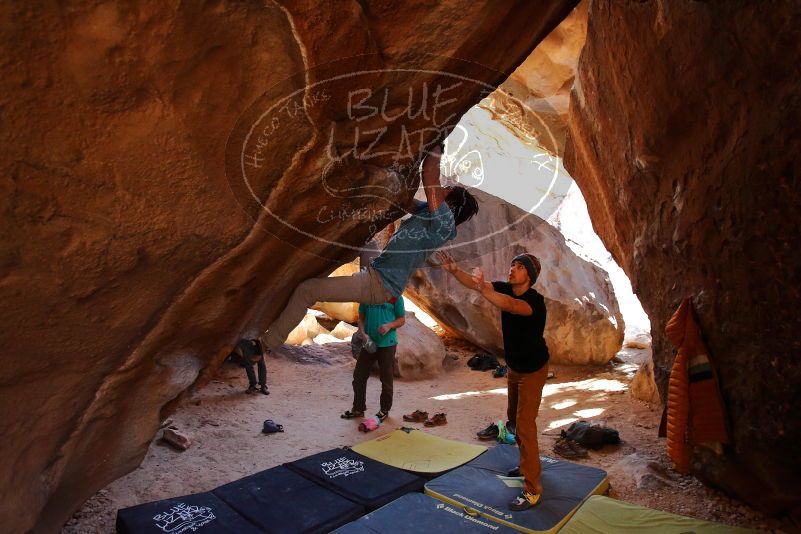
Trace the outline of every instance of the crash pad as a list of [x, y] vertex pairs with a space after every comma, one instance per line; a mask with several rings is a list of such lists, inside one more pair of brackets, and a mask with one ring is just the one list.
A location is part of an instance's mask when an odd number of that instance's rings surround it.
[[368, 511], [372, 511], [409, 492], [422, 490], [425, 481], [418, 476], [374, 460], [348, 449], [338, 448], [319, 453], [285, 464], [286, 467], [324, 487], [354, 502], [366, 507]]
[[437, 437], [422, 430], [401, 428], [377, 438], [354, 445], [352, 450], [372, 459], [389, 465], [425, 476], [437, 475], [446, 472], [462, 465], [474, 459], [486, 451], [487, 447]]
[[750, 534], [758, 531], [694, 519], [631, 504], [599, 495], [595, 495], [588, 498], [564, 526], [559, 534], [632, 534], [646, 532], [650, 534], [682, 534], [686, 533], [705, 534]]
[[532, 533], [554, 533], [562, 526], [589, 495], [603, 493], [608, 487], [607, 475], [603, 470], [557, 459], [541, 456], [542, 470], [541, 483], [543, 487], [542, 497], [536, 507], [520, 512], [511, 512], [507, 505], [522, 491], [523, 481], [522, 477], [507, 477], [508, 471], [519, 465], [519, 451], [516, 446], [498, 445], [468, 464], [428, 482], [425, 487], [426, 494], [521, 531]]
[[185, 532], [217, 534], [256, 534], [263, 532], [210, 492], [208, 492], [146, 503], [118, 510], [115, 529], [121, 534], [176, 534]]
[[470, 515], [461, 508], [456, 507], [420, 493], [410, 493], [361, 518], [334, 531], [337, 534], [405, 534], [419, 532], [444, 534], [448, 533], [487, 534], [513, 534], [517, 531], [477, 515]]
[[252, 523], [258, 526], [261, 532], [274, 533], [294, 532], [307, 534], [328, 532], [361, 516], [366, 512], [365, 508], [306, 478], [284, 467], [278, 466], [216, 488], [212, 493]]

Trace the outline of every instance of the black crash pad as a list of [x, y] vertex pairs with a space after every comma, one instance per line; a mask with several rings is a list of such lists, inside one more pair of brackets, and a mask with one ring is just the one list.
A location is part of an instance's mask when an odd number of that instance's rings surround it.
[[323, 452], [285, 464], [290, 469], [356, 503], [364, 505], [368, 511], [374, 510], [407, 493], [422, 490], [425, 480], [417, 476], [397, 468], [378, 462], [347, 449], [338, 448]]
[[363, 515], [366, 511], [363, 506], [355, 503], [284, 467], [278, 466], [219, 487], [212, 492], [241, 515], [266, 533], [302, 533], [307, 534], [328, 532]]
[[119, 510], [117, 514], [116, 525], [117, 532], [121, 534], [179, 534], [187, 532], [191, 533], [228, 534], [255, 534], [263, 532], [211, 493], [208, 492], [147, 503]]

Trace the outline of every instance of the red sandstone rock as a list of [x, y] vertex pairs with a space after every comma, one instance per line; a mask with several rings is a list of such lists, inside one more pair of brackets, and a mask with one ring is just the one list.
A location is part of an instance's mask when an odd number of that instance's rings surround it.
[[721, 458], [701, 450], [693, 468], [700, 477], [770, 512], [801, 511], [801, 424], [798, 420], [801, 342], [797, 334], [801, 329], [801, 266], [799, 226], [801, 159], [801, 96], [798, 67], [801, 62], [801, 9], [797, 2], [621, 2], [599, 1], [590, 3], [588, 33], [571, 99], [566, 166], [585, 196], [594, 227], [627, 274], [653, 325], [655, 376], [663, 387], [674, 355], [662, 331], [681, 298], [692, 295], [729, 412], [734, 443]]
[[191, 439], [178, 430], [172, 427], [170, 427], [163, 430], [162, 437], [161, 439], [178, 450], [183, 451], [187, 450], [191, 445]]
[[[219, 348], [264, 330], [300, 280], [326, 272], [356, 256], [353, 246], [391, 219], [372, 221], [352, 215], [366, 206], [378, 214], [409, 198], [418, 181], [388, 169], [400, 151], [409, 170], [422, 144], [435, 138], [434, 126], [448, 128], [487, 91], [502, 81], [572, 8], [576, 1], [493, 3], [455, 1], [440, 2], [335, 2], [222, 3], [50, 4], [6, 3], [2, 6], [0, 104], [2, 119], [0, 170], [0, 292], [3, 357], [0, 404], [4, 476], [0, 478], [0, 524], [10, 531], [55, 531], [86, 496], [138, 465], [170, 404], [226, 355]], [[417, 109], [424, 91], [430, 91], [425, 111], [412, 119], [408, 114], [410, 89]], [[346, 104], [354, 92], [370, 89], [357, 112]], [[381, 106], [396, 121], [368, 116]], [[354, 188], [366, 188], [372, 196], [341, 196]], [[453, 73], [478, 81], [455, 87]]]
[[553, 154], [562, 156], [564, 151], [570, 95], [580, 54], [584, 44], [587, 28], [587, 10], [590, 0], [584, 0], [554, 31], [549, 34], [502, 85], [482, 102], [481, 106], [491, 112], [494, 118], [504, 124], [522, 140], [533, 142]]

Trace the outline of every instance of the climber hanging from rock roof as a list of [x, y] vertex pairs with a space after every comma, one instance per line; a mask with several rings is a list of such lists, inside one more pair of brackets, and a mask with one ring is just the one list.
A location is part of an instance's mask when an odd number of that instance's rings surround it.
[[472, 195], [462, 186], [443, 187], [440, 182], [440, 161], [444, 146], [440, 142], [425, 158], [422, 165], [422, 180], [427, 202], [417, 202], [410, 217], [402, 221], [385, 248], [367, 267], [348, 277], [323, 277], [307, 279], [296, 288], [284, 310], [269, 327], [264, 339], [269, 349], [274, 349], [283, 343], [291, 331], [302, 319], [308, 307], [319, 301], [330, 302], [358, 302], [368, 304], [380, 304], [401, 295], [412, 273], [424, 263], [432, 253], [456, 236], [456, 226], [470, 219], [478, 210], [478, 204]]

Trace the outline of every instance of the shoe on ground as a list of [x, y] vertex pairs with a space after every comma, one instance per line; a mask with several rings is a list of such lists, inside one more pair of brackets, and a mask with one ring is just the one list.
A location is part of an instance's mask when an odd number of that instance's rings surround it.
[[408, 414], [403, 415], [403, 420], [407, 422], [425, 422], [428, 418], [428, 412], [420, 410], [416, 410], [414, 413]]
[[553, 447], [553, 451], [560, 456], [571, 459], [586, 458], [588, 454], [587, 450], [576, 441], [561, 437], [555, 443]]
[[476, 434], [480, 440], [489, 440], [496, 439], [499, 434], [499, 429], [496, 423], [492, 423], [487, 427], [481, 431]]
[[255, 394], [258, 390], [257, 386], [254, 384], [255, 385], [250, 385], [245, 392], [247, 394]]
[[267, 434], [277, 433], [280, 432], [284, 432], [283, 426], [274, 422], [273, 420], [269, 419], [263, 422], [263, 426], [262, 433]]
[[563, 457], [568, 458], [573, 458], [575, 453], [570, 446], [568, 441], [565, 437], [560, 437], [554, 444], [553, 448], [553, 452]]
[[429, 419], [424, 422], [424, 426], [429, 427], [439, 426], [447, 424], [446, 413], [436, 413], [433, 417]]
[[364, 420], [359, 424], [358, 429], [363, 432], [369, 432], [375, 430], [379, 427], [380, 423], [376, 417], [371, 417]]
[[520, 495], [510, 502], [508, 506], [511, 511], [523, 511], [528, 509], [537, 504], [541, 495], [523, 491]]
[[360, 418], [364, 417], [364, 411], [354, 410], [348, 410], [341, 414], [341, 418], [346, 419], [351, 419]]
[[507, 476], [510, 477], [521, 477], [523, 476], [520, 470], [519, 466], [508, 471]]
[[506, 377], [508, 370], [507, 366], [502, 365], [498, 365], [494, 370], [493, 373], [493, 377], [498, 378]]
[[378, 418], [379, 422], [383, 422], [388, 416], [390, 412], [385, 412], [381, 410], [374, 415]]
[[261, 385], [259, 389], [259, 392], [264, 395], [269, 395], [270, 393], [266, 385]]
[[587, 449], [578, 442], [574, 440], [569, 440], [569, 445], [575, 454], [574, 458], [587, 458], [589, 455]]
[[507, 430], [513, 434], [517, 435], [516, 430], [516, 424], [511, 422], [508, 422], [507, 420], [506, 426]]

